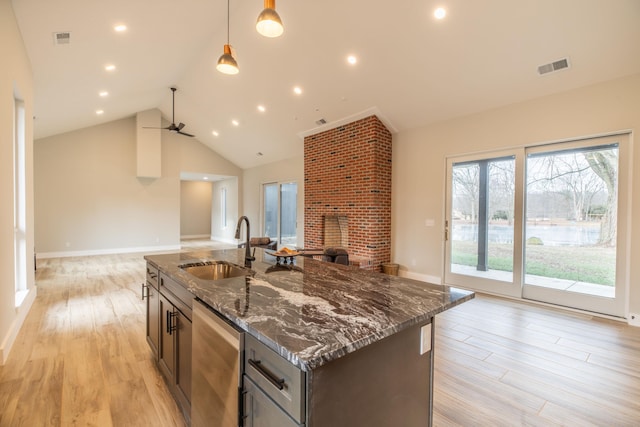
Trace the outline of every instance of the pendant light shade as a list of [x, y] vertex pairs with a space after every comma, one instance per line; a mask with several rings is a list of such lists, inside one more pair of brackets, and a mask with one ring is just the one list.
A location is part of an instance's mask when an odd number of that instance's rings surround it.
[[275, 9], [275, 0], [264, 0], [264, 9], [258, 17], [256, 25], [257, 32], [266, 37], [277, 37], [283, 34], [284, 28], [281, 20]]
[[227, 42], [224, 46], [224, 50], [223, 53], [218, 60], [216, 68], [219, 71], [225, 74], [234, 75], [239, 73], [239, 68], [237, 62], [233, 56], [230, 44], [229, 43], [229, 25], [230, 18], [229, 13], [229, 0], [227, 0]]
[[238, 65], [235, 59], [232, 54], [231, 50], [231, 46], [228, 44], [224, 44], [224, 52], [218, 60], [217, 64], [216, 69], [222, 73], [231, 75], [238, 74], [239, 70]]

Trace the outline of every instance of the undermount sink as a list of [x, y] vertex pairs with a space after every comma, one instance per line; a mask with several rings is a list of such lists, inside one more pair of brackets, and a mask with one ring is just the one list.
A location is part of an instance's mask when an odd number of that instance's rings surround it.
[[186, 272], [200, 279], [207, 280], [219, 280], [228, 278], [252, 275], [249, 269], [238, 266], [234, 264], [222, 261], [204, 261], [202, 262], [192, 263], [180, 265], [179, 267]]

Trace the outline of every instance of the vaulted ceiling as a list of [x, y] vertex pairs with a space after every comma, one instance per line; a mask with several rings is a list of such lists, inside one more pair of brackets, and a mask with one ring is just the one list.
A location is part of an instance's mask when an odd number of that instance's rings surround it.
[[[175, 121], [186, 123], [184, 130], [238, 166], [247, 168], [302, 154], [302, 134], [374, 112], [395, 132], [640, 72], [640, 1], [636, 0], [398, 0], [391, 2], [356, 0], [278, 0], [275, 6], [285, 25], [285, 35], [270, 40], [255, 31], [255, 21], [264, 4], [259, 0], [230, 0], [230, 43], [234, 48], [241, 72], [234, 76], [224, 75], [214, 69], [227, 37], [227, 2], [220, 0], [55, 0], [11, 0], [33, 68], [35, 84], [35, 137], [40, 138], [126, 117], [150, 108], [159, 108], [166, 119], [171, 120], [171, 86], [177, 86]], [[567, 57], [570, 68], [540, 76], [537, 67]], [[70, 32], [70, 44], [57, 45], [53, 42], [55, 32]], [[433, 11], [440, 6], [447, 10], [445, 19], [435, 19]], [[126, 24], [127, 30], [118, 34], [114, 29], [115, 24]], [[346, 62], [349, 54], [358, 58], [355, 65]], [[107, 63], [117, 66], [113, 72], [104, 70]], [[302, 89], [300, 96], [292, 92], [295, 85]], [[318, 119], [326, 119], [327, 125], [315, 124]]]

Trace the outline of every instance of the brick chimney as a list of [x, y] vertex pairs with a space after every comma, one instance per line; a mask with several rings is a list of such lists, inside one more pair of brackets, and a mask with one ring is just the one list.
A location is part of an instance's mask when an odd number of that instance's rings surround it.
[[390, 262], [391, 238], [391, 195], [392, 139], [391, 133], [375, 115], [345, 125], [306, 137], [304, 141], [305, 216], [305, 248], [322, 248], [327, 246], [324, 241], [325, 216], [346, 217], [348, 230], [348, 250], [350, 258], [362, 267], [380, 271], [380, 264]]

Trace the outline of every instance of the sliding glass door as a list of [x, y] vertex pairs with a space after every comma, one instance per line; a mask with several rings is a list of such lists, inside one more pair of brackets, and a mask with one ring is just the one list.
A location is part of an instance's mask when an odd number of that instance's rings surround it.
[[283, 183], [269, 183], [263, 185], [263, 197], [264, 201], [263, 210], [263, 223], [264, 235], [276, 240], [279, 245], [287, 246], [291, 248], [295, 247], [297, 243], [297, 183], [293, 182], [287, 182]]
[[626, 192], [627, 165], [619, 160], [626, 158], [626, 138], [618, 136], [528, 149], [526, 163], [526, 216], [523, 297], [618, 316], [624, 315], [626, 225], [626, 197], [618, 197]]
[[512, 152], [452, 159], [448, 160], [445, 281], [451, 284], [503, 295], [526, 298], [616, 316], [624, 316], [626, 286], [628, 282], [627, 265], [627, 198], [620, 196], [628, 194], [629, 164], [621, 159], [628, 159], [628, 135], [613, 136], [517, 149]]
[[448, 185], [449, 190], [448, 207], [449, 216], [446, 220], [447, 250], [447, 262], [446, 282], [451, 284], [473, 288], [489, 292], [515, 296], [519, 294], [518, 278], [519, 270], [514, 262], [518, 239], [515, 231], [521, 212], [517, 208], [515, 187], [516, 153], [506, 152], [483, 157], [458, 158], [449, 162]]

